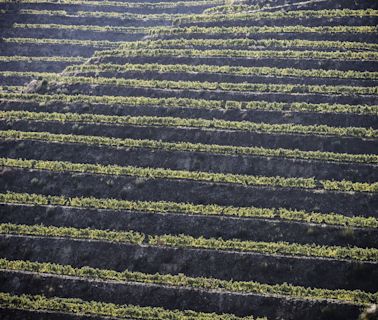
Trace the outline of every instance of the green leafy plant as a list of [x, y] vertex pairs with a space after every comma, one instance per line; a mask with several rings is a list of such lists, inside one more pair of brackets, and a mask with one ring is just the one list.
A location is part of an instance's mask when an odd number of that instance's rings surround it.
[[104, 198], [84, 197], [74, 197], [70, 198], [62, 196], [47, 196], [38, 194], [18, 193], [9, 192], [4, 194], [0, 194], [0, 201], [4, 203], [12, 203], [24, 205], [57, 206], [67, 206], [79, 208], [85, 208], [108, 209], [119, 211], [126, 210], [137, 212], [160, 213], [170, 213], [206, 216], [233, 217], [273, 219], [314, 223], [318, 224], [337, 225], [348, 227], [374, 228], [378, 228], [378, 219], [374, 217], [350, 216], [334, 213], [323, 213], [299, 211], [282, 208], [232, 207], [234, 206], [222, 206], [214, 204], [208, 205], [203, 205], [188, 203], [182, 203], [162, 201], [134, 201]]

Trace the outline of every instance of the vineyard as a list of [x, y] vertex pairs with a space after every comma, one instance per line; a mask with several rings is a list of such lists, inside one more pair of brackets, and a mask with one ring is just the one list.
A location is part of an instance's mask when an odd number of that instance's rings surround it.
[[378, 4], [372, 0], [307, 0], [176, 0], [0, 0], [0, 319], [12, 320], [156, 319], [201, 320], [369, 320], [377, 318], [378, 283]]

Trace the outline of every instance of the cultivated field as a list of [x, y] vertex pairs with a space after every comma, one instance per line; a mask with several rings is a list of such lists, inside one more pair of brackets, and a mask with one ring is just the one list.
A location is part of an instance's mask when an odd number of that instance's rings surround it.
[[333, 0], [287, 1], [169, 0], [0, 0], [0, 319], [162, 319], [356, 320], [365, 309], [378, 303], [378, 8], [376, 1]]

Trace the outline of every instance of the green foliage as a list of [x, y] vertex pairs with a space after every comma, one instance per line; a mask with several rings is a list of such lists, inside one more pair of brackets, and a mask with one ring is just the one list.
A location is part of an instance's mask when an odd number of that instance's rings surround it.
[[222, 66], [210, 65], [169, 64], [146, 64], [96, 64], [94, 65], [86, 64], [75, 66], [76, 65], [70, 66], [65, 69], [65, 74], [81, 72], [79, 73], [91, 72], [89, 73], [112, 72], [139, 72], [143, 73], [147, 72], [170, 73], [183, 73], [228, 74], [242, 76], [253, 76], [251, 75], [266, 76], [293, 77], [306, 77], [329, 78], [352, 79], [378, 79], [378, 72], [358, 71], [351, 70], [345, 71], [336, 70], [314, 69], [281, 68], [267, 67], [243, 67], [223, 65]]
[[349, 227], [378, 228], [378, 219], [374, 217], [348, 216], [335, 213], [321, 213], [290, 210], [283, 208], [268, 208], [246, 207], [221, 206], [216, 204], [206, 205], [160, 201], [156, 202], [152, 201], [135, 201], [88, 197], [74, 197], [70, 198], [62, 196], [49, 196], [34, 194], [7, 192], [0, 195], [0, 201], [4, 203], [12, 203], [29, 205], [54, 206], [67, 206], [79, 208], [85, 208], [108, 209], [119, 211], [125, 210], [137, 212], [158, 213], [170, 213], [206, 216], [235, 217], [273, 219], [279, 219], [320, 224], [337, 225]]
[[131, 305], [119, 305], [108, 303], [93, 301], [85, 301], [80, 299], [51, 297], [47, 298], [41, 295], [12, 295], [8, 293], [0, 292], [0, 306], [5, 308], [40, 311], [52, 311], [81, 315], [96, 316], [101, 316], [115, 318], [153, 320], [190, 320], [194, 319], [203, 320], [236, 320], [240, 319], [247, 320], [266, 320], [266, 318], [254, 318], [251, 316], [242, 318], [229, 314], [204, 313], [191, 311], [168, 310], [157, 307], [143, 307]]
[[250, 39], [246, 38], [216, 39], [193, 38], [187, 39], [183, 38], [174, 39], [160, 40], [161, 39], [128, 42], [122, 43], [120, 49], [139, 49], [143, 48], [148, 49], [179, 48], [184, 49], [191, 49], [195, 46], [202, 47], [207, 47], [210, 49], [214, 49], [218, 47], [225, 49], [234, 47], [235, 48], [245, 47], [246, 48], [253, 49], [253, 47], [277, 47], [290, 48], [297, 47], [320, 48], [335, 48], [347, 50], [378, 50], [378, 44], [373, 43], [361, 42], [320, 40], [315, 41], [303, 39]]
[[331, 85], [313, 85], [291, 84], [241, 83], [213, 82], [158, 80], [127, 79], [119, 78], [72, 76], [65, 76], [60, 74], [41, 72], [22, 72], [6, 71], [1, 73], [2, 76], [35, 76], [42, 77], [46, 80], [50, 81], [54, 81], [60, 84], [78, 85], [82, 84], [97, 85], [126, 86], [124, 87], [145, 88], [171, 90], [171, 89], [186, 90], [230, 91], [245, 92], [259, 92], [280, 93], [284, 94], [289, 93], [299, 93], [335, 95], [373, 95], [378, 94], [378, 87], [353, 86], [339, 85], [335, 86]]
[[181, 14], [168, 14], [164, 13], [158, 14], [137, 14], [126, 12], [102, 11], [82, 11], [68, 12], [64, 10], [41, 10], [25, 9], [21, 9], [17, 12], [20, 14], [27, 15], [48, 15], [53, 16], [76, 17], [81, 18], [86, 17], [90, 17], [107, 18], [111, 19], [113, 18], [124, 19], [129, 21], [134, 19], [134, 21], [143, 19], [146, 20], [156, 20], [161, 21], [165, 20], [172, 21], [173, 19], [177, 19], [187, 15]]
[[[14, 28], [27, 29], [43, 29], [50, 30], [48, 29], [71, 30], [89, 31], [98, 32], [118, 32], [130, 34], [142, 34], [146, 33], [151, 29], [140, 27], [129, 27], [109, 26], [87, 25], [60, 24], [31, 24], [15, 23], [11, 26]], [[95, 1], [91, 1], [92, 4]], [[127, 3], [126, 1], [121, 3]]]
[[330, 180], [316, 180], [313, 178], [302, 178], [298, 177], [292, 178], [264, 176], [243, 175], [224, 173], [215, 173], [196, 171], [175, 170], [160, 168], [146, 168], [131, 166], [103, 165], [98, 164], [74, 163], [62, 161], [24, 160], [20, 159], [0, 158], [0, 166], [24, 168], [39, 170], [46, 170], [58, 172], [76, 172], [111, 175], [126, 175], [157, 179], [186, 179], [196, 181], [202, 181], [218, 183], [226, 183], [246, 185], [276, 187], [314, 189], [321, 187], [326, 190], [366, 192], [378, 192], [378, 183], [369, 183], [353, 182], [344, 180], [340, 181]]
[[165, 27], [146, 29], [147, 33], [152, 35], [181, 34], [205, 34], [203, 35], [220, 34], [249, 34], [272, 33], [319, 33], [317, 34], [334, 33], [377, 33], [378, 27], [374, 26], [346, 26], [342, 25], [332, 26], [316, 26], [296, 25], [290, 26], [284, 25], [286, 26], [268, 26], [228, 27], [207, 27], [193, 26], [178, 28]]
[[[316, 188], [316, 181], [312, 178], [293, 178], [238, 175], [234, 174], [214, 173], [191, 171], [175, 170], [159, 168], [145, 168], [129, 166], [122, 167], [115, 165], [105, 165], [95, 164], [75, 163], [60, 161], [21, 160], [21, 159], [0, 158], [0, 166], [26, 168], [38, 170], [46, 170], [60, 172], [76, 172], [100, 174], [113, 175], [128, 175], [156, 179], [160, 178], [167, 179], [187, 179], [197, 181], [205, 181], [227, 183], [247, 185], [267, 186], [278, 187], [291, 187], [311, 189]], [[338, 181], [336, 183], [338, 188], [342, 189], [342, 183]], [[367, 186], [358, 186], [366, 192]], [[353, 188], [353, 183], [350, 184]], [[326, 186], [330, 188], [333, 186]]]
[[246, 147], [222, 145], [181, 142], [176, 143], [151, 140], [124, 139], [99, 136], [74, 135], [70, 134], [55, 134], [47, 132], [28, 132], [11, 130], [0, 131], [0, 137], [4, 139], [31, 140], [35, 140], [68, 143], [76, 143], [99, 146], [130, 148], [137, 148], [154, 149], [170, 151], [202, 152], [230, 155], [236, 154], [239, 155], [252, 155], [268, 157], [280, 157], [310, 159], [317, 159], [327, 161], [353, 162], [370, 163], [378, 163], [378, 156], [374, 154], [352, 154], [314, 151], [303, 151], [296, 149], [269, 149], [258, 147]]
[[211, 49], [207, 50], [191, 49], [141, 49], [129, 50], [120, 48], [116, 50], [110, 50], [98, 51], [93, 55], [97, 57], [134, 57], [138, 56], [145, 57], [223, 57], [227, 58], [232, 57], [262, 59], [270, 58], [287, 59], [310, 59], [345, 60], [378, 60], [378, 52], [372, 51], [364, 51], [360, 52], [348, 51], [330, 51], [294, 50], [248, 50], [226, 49]]
[[90, 279], [122, 282], [126, 281], [150, 284], [164, 285], [178, 287], [186, 287], [210, 290], [219, 290], [227, 292], [248, 293], [263, 295], [275, 295], [288, 296], [291, 298], [324, 300], [329, 299], [360, 305], [365, 305], [378, 302], [378, 294], [371, 293], [358, 290], [332, 290], [294, 286], [287, 283], [272, 285], [250, 281], [229, 281], [212, 278], [196, 277], [189, 277], [182, 274], [177, 275], [165, 274], [150, 274], [128, 271], [119, 272], [111, 270], [99, 269], [88, 267], [76, 268], [69, 265], [62, 265], [50, 263], [43, 263], [28, 261], [0, 259], [0, 269], [19, 271], [27, 271], [39, 273], [45, 273], [63, 276], [70, 276]]
[[313, 244], [300, 244], [284, 242], [265, 242], [243, 241], [235, 239], [229, 240], [202, 237], [196, 238], [185, 235], [174, 236], [170, 235], [164, 235], [160, 236], [148, 236], [148, 243], [152, 245], [161, 245], [175, 247], [188, 247], [209, 249], [238, 251], [257, 252], [267, 254], [278, 254], [300, 256], [313, 256], [337, 259], [347, 259], [365, 261], [378, 261], [378, 249], [351, 247], [327, 246], [321, 246]]
[[186, 235], [146, 235], [132, 231], [112, 231], [93, 229], [82, 229], [67, 227], [62, 227], [34, 225], [7, 224], [0, 224], [0, 234], [8, 234], [27, 235], [47, 237], [62, 237], [84, 239], [92, 239], [135, 244], [145, 244], [155, 246], [165, 246], [179, 248], [200, 248], [204, 249], [249, 252], [254, 252], [271, 255], [279, 254], [291, 256], [300, 256], [319, 257], [337, 259], [344, 259], [360, 261], [367, 261], [378, 262], [378, 249], [372, 248], [347, 247], [333, 246], [323, 246], [312, 244], [302, 244], [283, 242], [242, 241], [237, 239], [228, 240], [202, 237], [197, 238]]
[[335, 136], [345, 136], [365, 138], [374, 138], [378, 137], [378, 131], [371, 128], [355, 127], [333, 127], [325, 125], [310, 125], [288, 124], [277, 124], [261, 123], [246, 121], [230, 121], [218, 119], [209, 120], [205, 119], [151, 116], [116, 116], [87, 113], [67, 113], [16, 111], [0, 111], [0, 119], [15, 120], [45, 121], [70, 122], [99, 123], [105, 123], [123, 125], [163, 126], [164, 127], [184, 127], [207, 128], [242, 131], [261, 132], [269, 134], [280, 133], [284, 133]]
[[[41, 57], [33, 56], [19, 56], [15, 55], [13, 56], [0, 56], [0, 62], [10, 62], [21, 61], [32, 62], [36, 61], [57, 62], [70, 62], [74, 63], [85, 62], [87, 58], [79, 57], [74, 57], [52, 56], [39, 56]], [[30, 74], [38, 74], [38, 72], [30, 72]]]
[[[214, 97], [218, 91], [302, 94], [326, 95], [378, 95], [378, 88], [363, 86], [302, 85], [299, 80], [296, 84], [230, 83], [130, 79], [98, 77], [101, 72], [128, 72], [191, 73], [270, 76], [307, 78], [378, 79], [378, 73], [365, 71], [231, 66], [172, 64], [102, 64], [97, 62], [127, 57], [165, 57], [172, 60], [176, 57], [212, 58], [297, 59], [295, 64], [317, 59], [347, 61], [378, 61], [378, 44], [360, 42], [263, 39], [177, 39], [127, 43], [121, 42], [61, 39], [6, 38], [5, 43], [71, 45], [88, 46], [109, 50], [96, 54], [91, 64], [69, 68], [61, 75], [33, 72], [0, 72], [1, 76], [42, 77], [57, 84], [76, 85], [102, 85], [165, 90], [186, 90], [212, 91]], [[19, 14], [34, 15], [53, 15], [58, 17], [125, 19], [125, 26], [38, 24], [15, 23], [12, 27], [21, 29], [61, 30], [136, 34], [150, 38], [168, 35], [191, 37], [226, 37], [231, 34], [248, 37], [253, 34], [278, 36], [282, 33], [301, 34], [311, 33], [331, 36], [346, 32], [358, 39], [359, 35], [372, 36], [378, 31], [377, 26], [327, 26], [309, 27], [306, 18], [378, 17], [378, 10], [315, 10], [242, 12], [258, 9], [258, 6], [245, 6], [242, 1], [230, 6], [227, 0], [193, 0], [174, 2], [134, 2], [119, 0], [58, 0], [61, 5], [78, 5], [118, 7], [124, 12], [25, 10], [20, 9]], [[0, 224], [0, 233], [7, 235], [28, 235], [47, 238], [58, 237], [164, 247], [252, 252], [268, 255], [280, 255], [338, 260], [355, 260], [361, 264], [378, 262], [378, 249], [278, 242], [263, 242], [194, 237], [187, 235], [147, 235], [132, 231], [119, 231], [36, 225]], [[334, 290], [296, 286], [289, 284], [267, 284], [250, 281], [238, 281], [165, 274], [148, 274], [126, 270], [122, 272], [85, 267], [77, 268], [69, 265], [0, 259], [0, 269], [67, 276], [106, 281], [133, 282], [225, 292], [274, 296], [285, 299], [320, 300], [325, 303], [363, 305], [378, 303], [378, 293], [355, 290]], [[82, 197], [51, 196], [11, 192], [0, 195], [0, 202], [28, 205], [61, 206], [142, 212], [154, 214], [168, 213], [219, 217], [223, 219], [254, 218], [309, 223], [308, 227], [318, 230], [321, 224], [339, 226], [340, 234], [353, 234], [355, 228], [378, 229], [378, 219], [374, 217], [351, 216], [335, 213], [304, 212], [283, 208], [228, 207], [216, 205], [200, 205], [187, 203], [136, 201]], [[150, 179], [185, 179], [218, 183], [287, 188], [303, 188], [320, 192], [334, 191], [351, 192], [378, 192], [378, 183], [257, 176], [126, 166], [0, 158], [0, 166], [59, 172], [80, 172], [105, 175], [128, 175]], [[232, 130], [270, 134], [295, 134], [373, 139], [378, 137], [378, 131], [372, 128], [338, 127], [319, 125], [274, 124], [213, 119], [142, 116], [111, 116], [99, 114], [43, 112], [0, 111], [0, 119], [9, 120], [43, 121], [99, 124], [196, 128], [216, 130]], [[25, 132], [10, 130], [0, 132], [0, 138], [7, 140], [37, 140], [49, 142], [71, 143], [118, 148], [142, 148], [154, 150], [213, 153], [227, 155], [242, 155], [296, 159], [377, 164], [378, 154], [355, 154], [206, 144], [185, 142], [171, 142], [38, 132]], [[366, 105], [291, 103], [259, 101], [217, 101], [204, 99], [94, 96], [76, 95], [50, 95], [0, 93], [0, 99], [40, 102], [40, 107], [47, 103], [73, 104], [83, 103], [105, 104], [105, 108], [117, 109], [117, 105], [178, 108], [260, 110], [286, 111], [320, 113], [342, 113], [378, 116], [378, 105]], [[80, 315], [140, 319], [222, 319], [226, 320], [249, 319], [227, 314], [215, 314], [106, 303], [76, 299], [25, 295], [18, 296], [0, 291], [0, 307], [5, 308], [68, 313]], [[304, 25], [287, 26], [142, 28], [124, 27], [139, 19], [146, 19], [177, 23], [210, 22], [215, 21], [219, 23], [268, 19], [295, 19]], [[206, 7], [214, 4], [225, 5], [207, 10], [201, 15], [172, 15], [162, 14], [142, 15], [124, 13], [130, 8], [158, 9], [199, 6]], [[87, 59], [77, 57], [46, 57], [2, 56], [0, 62], [59, 62], [80, 63]], [[71, 77], [66, 75], [73, 72], [96, 72], [96, 77]], [[40, 0], [26, 0], [21, 3], [38, 4]], [[45, 0], [46, 4], [55, 4], [56, 0]], [[13, 3], [13, 0], [0, 0], [0, 3]], [[0, 90], [14, 90], [16, 86]], [[108, 180], [110, 185], [112, 177], [102, 177]]]
[[[101, 6], [112, 6], [128, 8], [138, 8], [153, 9], [158, 8], [162, 9], [167, 8], [175, 8], [181, 6], [186, 6], [188, 7], [195, 6], [223, 4], [225, 0], [189, 0], [173, 2], [171, 1], [164, 2], [162, 1], [154, 3], [155, 2], [130, 2], [106, 0], [97, 1], [95, 0], [59, 0], [60, 4], [80, 5]], [[42, 0], [22, 0], [23, 3], [30, 3], [28, 4], [36, 3], [40, 3]], [[0, 0], [0, 3], [13, 3], [15, 0]], [[57, 3], [53, 0], [44, 0], [44, 3]]]
[[303, 102], [293, 103], [272, 102], [260, 101], [225, 101], [200, 99], [178, 98], [174, 97], [170, 98], [155, 98], [140, 96], [108, 96], [76, 95], [54, 94], [50, 95], [44, 94], [6, 93], [0, 93], [0, 99], [6, 100], [29, 101], [38, 102], [42, 104], [52, 104], [56, 102], [71, 104], [80, 103], [105, 104], [111, 109], [114, 105], [131, 106], [157, 106], [171, 108], [185, 108], [225, 110], [226, 109], [281, 111], [285, 110], [297, 112], [334, 113], [369, 114], [378, 115], [378, 105], [361, 105], [329, 104], [325, 103], [319, 104], [315, 104]]
[[141, 244], [144, 239], [144, 235], [140, 233], [132, 231], [115, 231], [92, 229], [89, 228], [85, 229], [81, 229], [70, 227], [60, 227], [36, 225], [18, 225], [7, 223], [9, 224], [0, 224], [0, 233], [5, 234], [16, 234], [31, 235], [51, 237], [62, 237], [82, 239], [105, 240], [105, 241], [129, 243], [134, 244]]
[[[50, 44], [57, 45], [67, 45], [88, 46], [102, 48], [115, 48], [122, 44], [125, 44], [125, 42], [116, 42], [104, 40], [97, 41], [95, 40], [88, 40], [66, 39], [60, 39], [38, 38], [23, 38], [4, 38], [1, 40], [5, 43], [33, 44], [50, 45]], [[84, 58], [79, 58], [84, 61]], [[35, 57], [29, 57], [34, 59]], [[59, 58], [65, 58], [64, 56]], [[49, 56], [48, 58], [53, 58]], [[66, 58], [71, 58], [70, 56]], [[22, 57], [25, 58], [27, 57]], [[38, 57], [41, 58], [43, 57]]]
[[[324, 18], [355, 17], [365, 18], [368, 17], [378, 17], [378, 10], [371, 9], [361, 10], [343, 9], [321, 10], [305, 10], [283, 11], [266, 11], [244, 12], [233, 13], [217, 12], [226, 7], [216, 7], [205, 10], [205, 13], [210, 13], [210, 11], [217, 11], [212, 14], [204, 14], [183, 16], [174, 20], [175, 25], [190, 23], [210, 22], [249, 21], [271, 20], [286, 19], [291, 19], [289, 20], [297, 19], [302, 22], [303, 19]], [[246, 10], [251, 10], [251, 8], [247, 6]]]
[[225, 5], [213, 7], [206, 9], [203, 13], [208, 15], [209, 14], [215, 15], [216, 14], [228, 14], [237, 12], [241, 12], [250, 10], [252, 10], [250, 11], [262, 9], [260, 5], [255, 5], [235, 4], [225, 4]]

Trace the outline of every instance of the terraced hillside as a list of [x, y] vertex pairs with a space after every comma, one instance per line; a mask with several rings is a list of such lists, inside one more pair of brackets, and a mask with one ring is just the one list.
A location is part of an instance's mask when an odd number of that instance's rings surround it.
[[224, 4], [224, 0], [186, 0], [175, 2], [170, 1], [162, 2], [155, 0], [138, 2], [134, 0], [130, 1], [121, 0], [117, 1], [71, 0], [56, 1], [50, 0], [29, 0], [25, 1], [3, 0], [0, 3], [0, 35], [1, 39], [0, 54], [0, 79], [3, 86], [14, 86], [23, 85], [32, 79], [32, 75], [25, 76], [8, 74], [7, 71], [17, 72], [21, 71], [58, 73], [63, 71], [66, 66], [83, 63], [97, 51], [107, 49], [115, 48], [124, 42], [142, 39], [146, 34], [145, 27], [171, 25], [173, 20], [189, 14], [200, 13], [204, 10], [216, 5]]
[[377, 4], [373, 1], [330, 1], [316, 0], [300, 2], [252, 0], [232, 3], [210, 0], [171, 2], [148, 2], [79, 0], [41, 1], [28, 0], [17, 2], [0, 1], [5, 23], [1, 28], [1, 43], [0, 146], [0, 314], [2, 319], [304, 319], [357, 319], [363, 310], [378, 303], [378, 86]]

